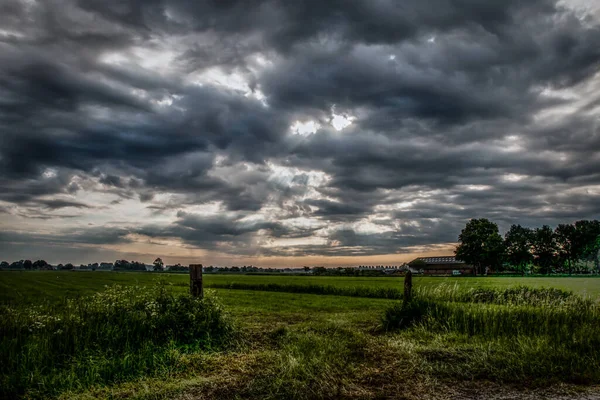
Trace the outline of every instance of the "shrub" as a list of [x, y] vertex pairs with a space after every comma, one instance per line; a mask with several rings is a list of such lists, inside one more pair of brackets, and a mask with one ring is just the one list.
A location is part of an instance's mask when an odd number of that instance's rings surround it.
[[382, 319], [382, 326], [384, 330], [406, 329], [418, 323], [423, 321], [424, 317], [429, 313], [428, 309], [431, 303], [421, 300], [414, 299], [413, 301], [407, 302], [397, 303], [386, 310]]
[[56, 393], [61, 389], [76, 389], [99, 383], [108, 383], [125, 380], [133, 377], [178, 369], [179, 354], [191, 351], [207, 351], [221, 349], [232, 343], [235, 336], [235, 329], [218, 302], [212, 297], [201, 299], [170, 294], [162, 284], [154, 288], [124, 287], [115, 286], [89, 297], [66, 301], [60, 305], [50, 307], [26, 308], [0, 308], [0, 366], [1, 384], [0, 395], [7, 398], [27, 392], [32, 396]]

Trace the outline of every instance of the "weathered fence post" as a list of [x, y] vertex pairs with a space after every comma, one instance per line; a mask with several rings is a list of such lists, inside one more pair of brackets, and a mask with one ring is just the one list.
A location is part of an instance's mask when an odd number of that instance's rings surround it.
[[404, 285], [404, 294], [403, 299], [404, 303], [407, 303], [411, 301], [412, 297], [412, 273], [409, 269], [405, 274]]
[[192, 296], [197, 297], [203, 298], [203, 293], [202, 270], [202, 264], [189, 264], [190, 280], [190, 292]]

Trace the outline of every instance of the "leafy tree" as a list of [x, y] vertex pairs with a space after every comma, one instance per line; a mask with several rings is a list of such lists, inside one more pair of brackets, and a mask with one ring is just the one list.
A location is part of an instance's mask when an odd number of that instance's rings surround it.
[[587, 261], [593, 261], [595, 265], [596, 270], [598, 270], [600, 266], [600, 221], [596, 220], [588, 221], [590, 220], [583, 220], [575, 222], [575, 227], [578, 233], [579, 240], [581, 241], [581, 251], [580, 258]]
[[24, 260], [23, 263], [23, 268], [27, 270], [31, 270], [33, 268], [33, 264], [31, 260]]
[[410, 268], [415, 269], [418, 271], [424, 268], [427, 264], [426, 262], [421, 259], [418, 258], [412, 261], [408, 264]]
[[6, 261], [2, 261], [0, 264], [0, 268], [7, 268], [11, 265]]
[[474, 266], [476, 274], [483, 274], [486, 267], [498, 268], [502, 264], [502, 260], [504, 249], [504, 242], [498, 231], [498, 225], [485, 218], [480, 219], [471, 219], [461, 232], [458, 239], [460, 243], [455, 250], [456, 259], [465, 262]]
[[32, 263], [34, 264], [32, 265], [33, 269], [45, 269], [48, 267], [48, 263], [44, 260], [38, 260]]
[[533, 256], [531, 252], [532, 248], [533, 231], [529, 228], [528, 228], [513, 224], [507, 233], [505, 234], [504, 243], [506, 257], [508, 262], [513, 266], [522, 274], [524, 274], [527, 267], [533, 260]]
[[583, 249], [583, 244], [579, 237], [580, 232], [578, 232], [575, 226], [570, 224], [561, 224], [556, 227], [554, 234], [559, 257], [566, 262], [569, 274], [571, 274], [573, 269], [573, 264], [579, 259]]
[[140, 262], [136, 261], [133, 261], [125, 268], [129, 270], [140, 271], [146, 271], [146, 267], [145, 263]]
[[160, 271], [164, 269], [164, 264], [161, 258], [156, 258], [153, 263], [155, 272], [156, 271]]
[[547, 225], [545, 225], [541, 228], [537, 228], [533, 237], [533, 252], [536, 264], [540, 267], [540, 271], [546, 274], [550, 273], [557, 254], [557, 246], [554, 233], [552, 229]]
[[167, 269], [170, 271], [188, 271], [190, 267], [186, 266], [182, 266], [179, 262], [178, 264], [169, 266], [167, 266]]
[[116, 260], [114, 264], [114, 270], [125, 270], [130, 268], [130, 263], [126, 260]]

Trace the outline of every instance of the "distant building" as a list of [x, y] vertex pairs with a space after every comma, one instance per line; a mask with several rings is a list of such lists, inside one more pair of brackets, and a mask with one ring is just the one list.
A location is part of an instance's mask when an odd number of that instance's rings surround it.
[[463, 261], [456, 260], [455, 256], [440, 256], [438, 257], [419, 257], [409, 263], [409, 266], [412, 271], [418, 273], [422, 273], [426, 275], [469, 275], [473, 274], [474, 267], [467, 264]]

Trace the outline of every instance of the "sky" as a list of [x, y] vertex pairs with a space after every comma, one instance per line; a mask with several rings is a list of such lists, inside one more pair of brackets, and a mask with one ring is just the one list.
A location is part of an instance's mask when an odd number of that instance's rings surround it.
[[0, 5], [0, 259], [9, 261], [24, 259], [84, 263], [123, 259], [150, 262], [159, 255], [166, 263], [271, 266], [399, 264], [419, 255], [451, 255], [459, 232], [470, 218], [490, 218], [504, 231], [513, 223], [534, 227], [600, 217], [600, 1], [368, 0], [295, 1], [257, 0], [1, 0]]

